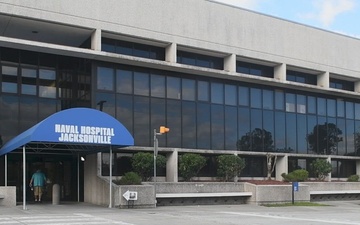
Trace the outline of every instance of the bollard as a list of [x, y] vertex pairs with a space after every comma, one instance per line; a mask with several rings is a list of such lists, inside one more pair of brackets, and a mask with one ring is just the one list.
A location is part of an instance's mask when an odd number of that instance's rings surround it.
[[58, 184], [54, 184], [52, 188], [52, 204], [54, 205], [58, 205], [60, 201], [60, 185]]

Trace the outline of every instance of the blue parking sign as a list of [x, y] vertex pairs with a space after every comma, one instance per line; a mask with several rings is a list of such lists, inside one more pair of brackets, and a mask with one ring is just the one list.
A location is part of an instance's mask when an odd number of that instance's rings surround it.
[[294, 182], [292, 183], [293, 187], [293, 191], [294, 191], [298, 192], [299, 190], [299, 182]]

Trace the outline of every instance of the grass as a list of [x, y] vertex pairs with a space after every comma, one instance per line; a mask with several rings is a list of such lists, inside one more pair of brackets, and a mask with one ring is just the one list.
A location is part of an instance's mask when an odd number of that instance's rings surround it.
[[317, 203], [309, 202], [294, 202], [294, 203], [293, 205], [290, 201], [289, 203], [277, 203], [267, 204], [263, 204], [263, 206], [270, 207], [280, 207], [297, 206], [329, 206], [329, 205]]

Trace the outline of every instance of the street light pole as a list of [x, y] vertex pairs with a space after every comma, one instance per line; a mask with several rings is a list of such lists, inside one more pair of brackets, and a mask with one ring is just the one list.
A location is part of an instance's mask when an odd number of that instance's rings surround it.
[[160, 126], [160, 129], [158, 134], [155, 128], [154, 131], [154, 138], [153, 136], [154, 142], [154, 175], [153, 177], [154, 181], [154, 196], [155, 208], [157, 204], [156, 193], [156, 160], [158, 152], [158, 142], [157, 135], [161, 135], [170, 131], [170, 129], [164, 126]]

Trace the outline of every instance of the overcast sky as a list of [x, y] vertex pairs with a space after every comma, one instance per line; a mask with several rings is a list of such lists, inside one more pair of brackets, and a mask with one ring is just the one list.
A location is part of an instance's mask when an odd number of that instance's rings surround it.
[[217, 1], [263, 13], [277, 17], [301, 23], [327, 30], [344, 34], [350, 36], [360, 38], [360, 0], [215, 0]]

